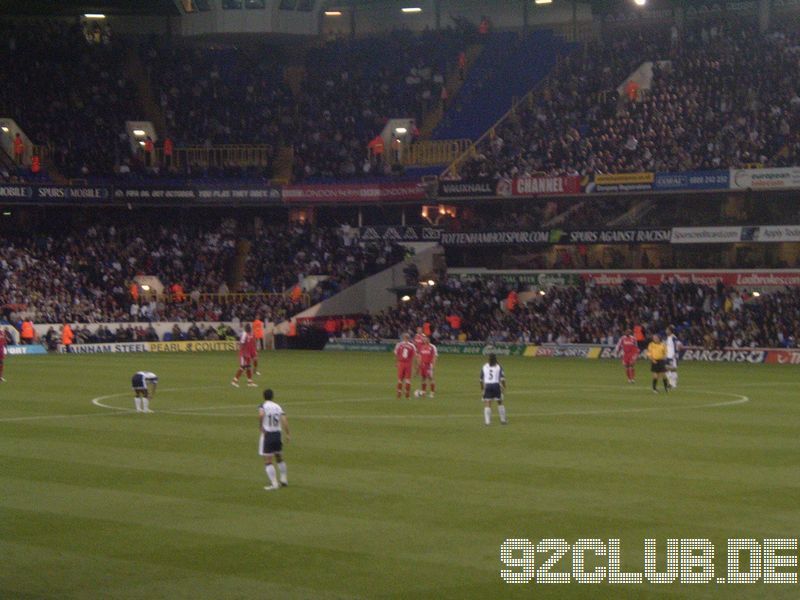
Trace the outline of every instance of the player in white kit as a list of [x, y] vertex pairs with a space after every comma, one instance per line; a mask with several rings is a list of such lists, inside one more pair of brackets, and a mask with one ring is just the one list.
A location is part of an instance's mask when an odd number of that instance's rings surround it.
[[666, 375], [667, 381], [672, 389], [677, 388], [678, 375], [677, 370], [677, 365], [678, 351], [680, 343], [674, 334], [672, 327], [667, 327], [666, 330], [665, 342], [666, 346]]
[[486, 426], [490, 425], [491, 419], [491, 410], [492, 402], [496, 402], [498, 406], [498, 412], [500, 420], [503, 425], [507, 424], [506, 411], [503, 401], [503, 393], [506, 386], [506, 382], [502, 366], [497, 362], [497, 358], [495, 354], [489, 354], [489, 362], [484, 364], [481, 371], [480, 380], [482, 395], [482, 399], [484, 403], [484, 418]]
[[134, 374], [132, 378], [132, 388], [135, 395], [134, 400], [136, 412], [140, 412], [149, 413], [153, 412], [149, 407], [150, 400], [154, 397], [158, 381], [158, 377], [154, 373], [145, 371], [139, 371]]
[[[288, 486], [287, 468], [282, 456], [283, 436], [288, 444], [289, 438], [289, 430], [287, 418], [282, 408], [272, 400], [274, 396], [272, 389], [265, 389], [263, 395], [264, 401], [259, 408], [259, 425], [260, 431], [259, 454], [264, 457], [265, 471], [271, 484], [263, 488], [269, 491]], [[280, 476], [280, 484], [273, 460], [275, 459]]]

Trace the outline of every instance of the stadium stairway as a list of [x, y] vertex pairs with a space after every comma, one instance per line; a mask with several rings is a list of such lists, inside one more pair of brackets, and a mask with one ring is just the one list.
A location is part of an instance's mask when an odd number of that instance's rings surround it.
[[140, 106], [144, 116], [141, 120], [147, 120], [152, 122], [162, 137], [168, 135], [166, 120], [164, 114], [155, 98], [149, 75], [134, 45], [127, 48], [125, 69], [126, 73], [134, 82]]
[[236, 252], [229, 273], [229, 289], [238, 291], [240, 284], [244, 278], [247, 260], [250, 254], [252, 246], [252, 242], [248, 239], [240, 237], [237, 241], [236, 248]]
[[[483, 50], [483, 45], [479, 44], [470, 45], [465, 51], [466, 59], [465, 79], [461, 80], [458, 69], [454, 70], [445, 81], [445, 85], [451, 105], [464, 84], [469, 77], [469, 72]], [[441, 121], [444, 115], [440, 102], [434, 110], [430, 110], [423, 118], [423, 122], [420, 128], [420, 140], [426, 140], [430, 139], [434, 131]]]
[[273, 165], [273, 173], [272, 182], [278, 185], [286, 185], [290, 183], [292, 178], [294, 153], [293, 147], [284, 145], [279, 148], [278, 152]]
[[656, 208], [656, 201], [653, 199], [647, 199], [635, 204], [632, 208], [622, 215], [605, 224], [608, 227], [614, 228], [621, 227], [628, 227], [637, 225], [645, 216]]
[[[406, 287], [406, 277], [404, 271], [411, 263], [416, 264], [421, 276], [432, 273], [443, 264], [443, 248], [437, 244], [416, 244], [418, 252], [405, 261], [394, 265], [353, 285], [296, 315], [292, 319], [374, 313], [396, 305], [398, 301], [397, 289]], [[288, 332], [288, 321], [278, 325], [277, 332]]]
[[555, 65], [559, 56], [571, 52], [574, 47], [548, 29], [523, 36], [510, 32], [493, 33], [484, 45], [452, 105], [432, 134], [432, 139], [477, 139], [503, 116], [512, 105], [515, 98], [522, 97], [543, 80]]

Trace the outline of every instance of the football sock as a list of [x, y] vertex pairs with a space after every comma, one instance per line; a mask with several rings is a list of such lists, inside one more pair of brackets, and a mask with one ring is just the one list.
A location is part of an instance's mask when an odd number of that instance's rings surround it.
[[402, 383], [398, 383], [397, 386], [397, 398], [399, 398], [401, 397], [402, 387]]
[[485, 425], [489, 425], [491, 421], [491, 408], [489, 407], [485, 407], [484, 410], [484, 415]]
[[427, 385], [424, 381], [421, 386], [423, 393], [426, 391]]
[[677, 382], [678, 376], [677, 372], [672, 372], [668, 373], [668, 377], [670, 385], [673, 388], [677, 387]]
[[273, 487], [278, 487], [278, 481], [275, 468], [272, 464], [268, 464], [265, 469], [267, 475], [270, 482]]
[[137, 396], [137, 397], [134, 398], [135, 407], [137, 412], [141, 412], [142, 409], [141, 398]]
[[666, 377], [663, 381], [663, 383], [664, 389], [668, 391], [670, 385]]
[[287, 476], [287, 467], [285, 461], [277, 462], [278, 469], [280, 473], [280, 479], [281, 483], [288, 483]]
[[652, 388], [653, 390], [657, 390], [657, 379], [653, 379], [652, 382]]
[[252, 381], [252, 373], [251, 369], [247, 369], [246, 372], [246, 376], [247, 374], [248, 381]]
[[405, 386], [405, 394], [406, 398], [410, 397], [410, 383], [406, 383]]
[[504, 405], [499, 405], [498, 407], [498, 411], [501, 423], [502, 422], [506, 422], [506, 409]]
[[435, 392], [435, 387], [437, 386], [432, 381], [430, 389], [431, 392]]
[[142, 397], [144, 398], [141, 398], [142, 403], [142, 407], [145, 412], [149, 411], [149, 399], [146, 397]]

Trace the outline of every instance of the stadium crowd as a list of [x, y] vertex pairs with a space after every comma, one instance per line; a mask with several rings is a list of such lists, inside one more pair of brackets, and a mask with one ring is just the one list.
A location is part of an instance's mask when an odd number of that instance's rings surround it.
[[[459, 70], [459, 58], [470, 38], [462, 30], [427, 31], [419, 35], [400, 31], [377, 37], [335, 39], [306, 52], [304, 74], [291, 89], [276, 50], [262, 46], [188, 47], [156, 38], [141, 42], [54, 21], [20, 24], [2, 20], [0, 32], [7, 41], [0, 48], [0, 111], [13, 117], [67, 177], [148, 176], [176, 175], [168, 160], [156, 165], [146, 153], [132, 152], [123, 123], [142, 118], [153, 104], [163, 118], [161, 137], [177, 147], [229, 144], [265, 144], [271, 149], [267, 168], [249, 169], [226, 163], [210, 168], [194, 166], [186, 174], [216, 178], [269, 177], [280, 146], [294, 148], [294, 179], [365, 177], [386, 174], [389, 166], [366, 148], [390, 117], [411, 117], [420, 125], [426, 113], [445, 104], [442, 94], [447, 76]], [[530, 102], [519, 107], [480, 145], [478, 154], [461, 166], [460, 177], [510, 177], [524, 173], [571, 174], [718, 169], [754, 164], [775, 165], [797, 164], [800, 152], [800, 95], [794, 84], [800, 74], [797, 27], [762, 34], [746, 18], [688, 22], [684, 29], [643, 28], [618, 31], [563, 58]], [[619, 86], [645, 61], [655, 61], [651, 90], [617, 94]], [[149, 78], [153, 98], [142, 97], [130, 77], [137, 73], [135, 55]]]
[[0, 20], [0, 36], [4, 41], [0, 46], [0, 114], [13, 118], [27, 134], [33, 144], [40, 145], [66, 177], [87, 177], [107, 175], [131, 152], [125, 132], [125, 120], [139, 118], [140, 113], [133, 84], [125, 73], [124, 46], [107, 34], [90, 35], [79, 23], [70, 25], [60, 21], [17, 22]]
[[[800, 129], [800, 98], [795, 83], [800, 73], [797, 57], [798, 31], [759, 33], [756, 25], [736, 19], [688, 24], [683, 33], [664, 29], [620, 31], [606, 40], [589, 43], [580, 51], [562, 60], [542, 87], [492, 132], [475, 157], [464, 164], [459, 175], [466, 178], [499, 177], [541, 173], [563, 175], [655, 171], [670, 172], [737, 167], [754, 164], [777, 165], [796, 164]], [[621, 96], [616, 90], [645, 61], [654, 61], [651, 90], [627, 90]]]
[[[149, 218], [124, 224], [99, 224], [34, 235], [5, 236], [0, 244], [0, 306], [5, 315], [29, 313], [36, 323], [86, 322], [215, 321], [250, 319], [259, 314], [276, 321], [284, 319], [371, 274], [403, 260], [406, 251], [394, 243], [360, 241], [340, 228], [317, 228], [310, 225], [288, 224], [260, 228], [250, 233], [240, 231], [233, 218], [214, 224], [214, 220], [190, 222], [164, 217], [158, 223]], [[132, 284], [136, 275], [156, 275], [167, 292], [157, 297]], [[236, 277], [237, 252], [248, 252], [242, 277]]]
[[401, 332], [410, 331], [427, 324], [436, 343], [461, 340], [485, 340], [490, 342], [614, 344], [625, 330], [640, 324], [647, 333], [661, 333], [671, 324], [683, 344], [713, 349], [727, 347], [797, 347], [800, 336], [800, 297], [790, 289], [757, 295], [724, 287], [674, 282], [651, 288], [628, 281], [623, 286], [599, 286], [588, 284], [571, 287], [554, 287], [527, 295], [515, 285], [498, 278], [467, 280], [451, 277], [435, 286], [421, 288], [416, 297], [381, 313], [366, 317], [344, 335], [366, 338], [397, 338]]
[[464, 35], [453, 30], [426, 31], [418, 37], [399, 30], [380, 38], [335, 39], [309, 52], [306, 62], [307, 75], [298, 101], [298, 125], [294, 141], [295, 159], [294, 179], [319, 178], [340, 178], [382, 174], [387, 165], [378, 155], [369, 160], [366, 150], [371, 139], [380, 133], [388, 119], [408, 117], [420, 124], [427, 113], [440, 105], [442, 92], [447, 74], [457, 68], [457, 57], [464, 44]]

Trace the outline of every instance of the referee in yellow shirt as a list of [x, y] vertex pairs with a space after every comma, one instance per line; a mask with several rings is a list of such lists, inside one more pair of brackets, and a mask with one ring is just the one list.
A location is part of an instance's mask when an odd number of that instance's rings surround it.
[[658, 389], [657, 385], [659, 380], [663, 381], [664, 391], [669, 392], [669, 384], [665, 377], [666, 367], [666, 352], [667, 354], [666, 344], [662, 342], [659, 334], [654, 334], [647, 348], [648, 356], [651, 362], [652, 382], [652, 388], [654, 393], [658, 393]]

